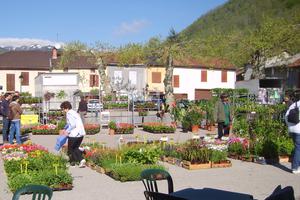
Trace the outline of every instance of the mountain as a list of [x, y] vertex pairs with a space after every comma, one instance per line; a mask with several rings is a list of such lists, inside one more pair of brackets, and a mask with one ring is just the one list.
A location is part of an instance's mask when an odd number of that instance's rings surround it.
[[198, 37], [205, 38], [214, 33], [215, 32], [221, 32], [225, 34], [232, 31], [238, 30], [243, 32], [249, 29], [255, 29], [260, 25], [264, 18], [268, 17], [273, 18], [279, 18], [290, 19], [295, 16], [299, 16], [300, 10], [300, 0], [231, 0], [202, 16], [180, 33], [183, 35], [189, 40], [192, 40]]

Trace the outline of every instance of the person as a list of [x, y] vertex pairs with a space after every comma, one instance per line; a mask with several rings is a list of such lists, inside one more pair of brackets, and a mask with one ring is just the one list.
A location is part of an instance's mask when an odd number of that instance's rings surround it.
[[87, 108], [87, 103], [86, 98], [85, 100], [83, 96], [79, 97], [81, 98], [81, 101], [79, 103], [78, 111], [77, 111], [80, 115], [81, 119], [84, 124], [85, 120], [84, 118], [87, 113], [88, 107]]
[[214, 120], [217, 122], [218, 126], [218, 135], [217, 139], [222, 139], [223, 136], [228, 136], [230, 131], [231, 116], [230, 111], [230, 107], [227, 94], [223, 93], [220, 97], [220, 100], [216, 103], [214, 111]]
[[69, 161], [72, 166], [79, 162], [79, 166], [80, 168], [85, 167], [86, 160], [83, 158], [82, 153], [79, 148], [83, 140], [84, 135], [86, 134], [85, 131], [84, 126], [80, 117], [78, 113], [72, 109], [71, 103], [69, 101], [65, 101], [61, 103], [60, 107], [66, 114], [66, 118], [67, 122], [66, 129], [60, 131], [60, 134], [64, 134], [68, 136], [68, 151]]
[[300, 105], [300, 101], [297, 101], [291, 105], [288, 109], [285, 115], [285, 120], [288, 127], [288, 130], [289, 134], [292, 138], [294, 143], [294, 147], [293, 156], [291, 167], [292, 173], [296, 174], [300, 174], [300, 123], [295, 124], [293, 123], [288, 122], [287, 118], [291, 110], [295, 108], [297, 103], [297, 105], [298, 109]]
[[292, 101], [290, 96], [288, 95], [287, 94], [284, 98], [283, 105], [284, 103], [287, 107], [288, 109], [293, 103], [293, 101]]
[[20, 121], [21, 115], [23, 112], [23, 111], [19, 103], [19, 96], [16, 96], [16, 95], [12, 97], [12, 101], [9, 105], [9, 108], [8, 117], [11, 121], [11, 125], [9, 133], [9, 143], [12, 144], [13, 144], [14, 135], [16, 138], [16, 140], [18, 144], [22, 144], [21, 139], [20, 130], [21, 126]]
[[10, 102], [12, 97], [12, 95], [8, 93], [5, 93], [4, 96], [4, 98], [1, 103], [1, 113], [3, 118], [2, 122], [3, 121], [2, 133], [3, 139], [3, 143], [7, 143], [8, 141], [8, 136], [10, 128], [10, 123], [11, 123], [9, 119], [8, 120], [9, 106]]

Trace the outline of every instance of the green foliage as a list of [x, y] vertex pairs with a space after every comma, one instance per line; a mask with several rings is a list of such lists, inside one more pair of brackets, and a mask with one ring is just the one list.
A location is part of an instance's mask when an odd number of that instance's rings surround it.
[[263, 156], [267, 159], [278, 159], [279, 153], [278, 155], [279, 149], [279, 148], [278, 144], [274, 141], [270, 139], [267, 139], [263, 142], [262, 155]]
[[99, 94], [99, 89], [91, 89], [90, 92], [90, 94], [94, 96], [98, 96]]
[[143, 130], [146, 131], [153, 133], [174, 133], [176, 129], [175, 127], [168, 125], [167, 125], [160, 123], [146, 123], [144, 124], [143, 125]]
[[115, 121], [110, 121], [108, 125], [109, 128], [115, 130], [117, 129], [117, 126]]
[[206, 163], [210, 161], [210, 150], [197, 141], [191, 141], [187, 143], [186, 143], [179, 152], [181, 158], [184, 160], [190, 161], [192, 163]]
[[185, 35], [186, 41], [193, 41], [190, 46], [190, 53], [195, 57], [203, 59], [206, 58], [222, 58], [228, 60], [233, 64], [240, 67], [249, 62], [255, 66], [253, 75], [259, 71], [259, 67], [266, 58], [281, 54], [284, 50], [294, 54], [299, 52], [300, 41], [299, 36], [299, 27], [296, 25], [299, 24], [300, 18], [299, 10], [300, 4], [293, 0], [266, 0], [262, 1], [258, 0], [232, 0], [208, 13], [200, 18], [180, 34]]
[[104, 109], [121, 109], [128, 108], [128, 104], [127, 102], [125, 103], [119, 103], [109, 102], [105, 102], [104, 105]]
[[147, 147], [138, 149], [131, 149], [123, 153], [125, 163], [126, 162], [132, 163], [149, 164], [156, 164], [160, 157], [162, 153], [160, 149], [154, 146], [149, 146], [151, 147]]
[[240, 156], [246, 154], [246, 150], [244, 148], [242, 143], [237, 142], [230, 144], [228, 147], [228, 153], [232, 155], [238, 155]]
[[122, 181], [122, 182], [127, 181], [136, 181], [141, 180], [141, 179], [140, 175], [143, 170], [148, 169], [163, 169], [165, 170], [163, 166], [157, 165], [145, 165], [133, 163], [125, 163], [123, 164], [117, 164], [113, 165], [111, 170], [110, 174], [114, 179]]
[[213, 162], [219, 162], [227, 160], [227, 152], [225, 151], [216, 150], [212, 150], [211, 153], [210, 161], [211, 160]]
[[72, 178], [70, 174], [65, 170], [58, 170], [58, 171], [57, 175], [54, 170], [42, 170], [38, 171], [34, 171], [27, 173], [29, 174], [21, 173], [17, 174], [14, 176], [8, 179], [8, 183], [9, 187], [13, 192], [22, 187], [26, 185], [31, 184], [46, 185], [52, 188], [59, 188], [67, 184], [72, 184], [73, 179]]
[[56, 95], [56, 96], [58, 99], [62, 99], [66, 98], [67, 95], [64, 90], [60, 90]]
[[277, 143], [279, 147], [278, 152], [279, 155], [284, 156], [289, 156], [291, 155], [294, 148], [294, 146], [293, 142], [291, 138], [284, 137], [280, 137], [279, 139], [278, 137]]

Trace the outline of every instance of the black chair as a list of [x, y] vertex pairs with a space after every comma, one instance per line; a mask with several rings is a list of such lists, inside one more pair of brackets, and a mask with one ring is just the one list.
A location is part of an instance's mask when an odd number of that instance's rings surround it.
[[144, 194], [146, 198], [146, 200], [187, 200], [185, 199], [180, 197], [172, 196], [171, 195], [157, 192], [144, 191]]
[[14, 194], [12, 200], [18, 200], [22, 194], [32, 194], [32, 200], [38, 199], [39, 200], [46, 200], [46, 196], [48, 200], [51, 200], [53, 193], [52, 189], [47, 186], [41, 185], [33, 185], [29, 184], [31, 185], [27, 185], [17, 190]]
[[295, 200], [293, 187], [289, 186], [285, 187], [286, 188], [281, 188], [281, 185], [278, 185], [269, 197], [268, 197], [264, 200]]
[[142, 181], [146, 189], [146, 191], [154, 192], [158, 192], [157, 182], [155, 181], [162, 180], [167, 180], [168, 184], [168, 194], [173, 193], [174, 189], [173, 188], [173, 181], [170, 175], [167, 171], [160, 169], [147, 169], [143, 171], [142, 170], [141, 175]]

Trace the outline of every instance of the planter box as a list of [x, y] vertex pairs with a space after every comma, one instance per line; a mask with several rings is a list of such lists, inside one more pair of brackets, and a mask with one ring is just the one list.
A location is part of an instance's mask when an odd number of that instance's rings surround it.
[[222, 168], [231, 167], [232, 165], [231, 161], [229, 160], [225, 160], [227, 161], [223, 161], [219, 163], [212, 162], [211, 165], [212, 168]]
[[279, 163], [284, 163], [291, 162], [291, 158], [288, 156], [279, 156]]
[[52, 188], [53, 191], [61, 191], [68, 190], [72, 190], [73, 187], [72, 184], [64, 184], [58, 187]]
[[104, 168], [101, 167], [96, 165], [96, 164], [90, 162], [89, 161], [86, 165], [92, 169], [98, 172], [98, 173], [105, 174], [106, 173]]
[[182, 167], [186, 169], [193, 170], [202, 169], [206, 169], [211, 168], [211, 162], [209, 161], [208, 163], [198, 164], [192, 164], [190, 163], [192, 162], [183, 160], [182, 163]]
[[172, 157], [169, 157], [163, 156], [162, 159], [163, 162], [166, 162], [170, 164], [175, 165], [182, 167], [182, 161], [180, 159]]

